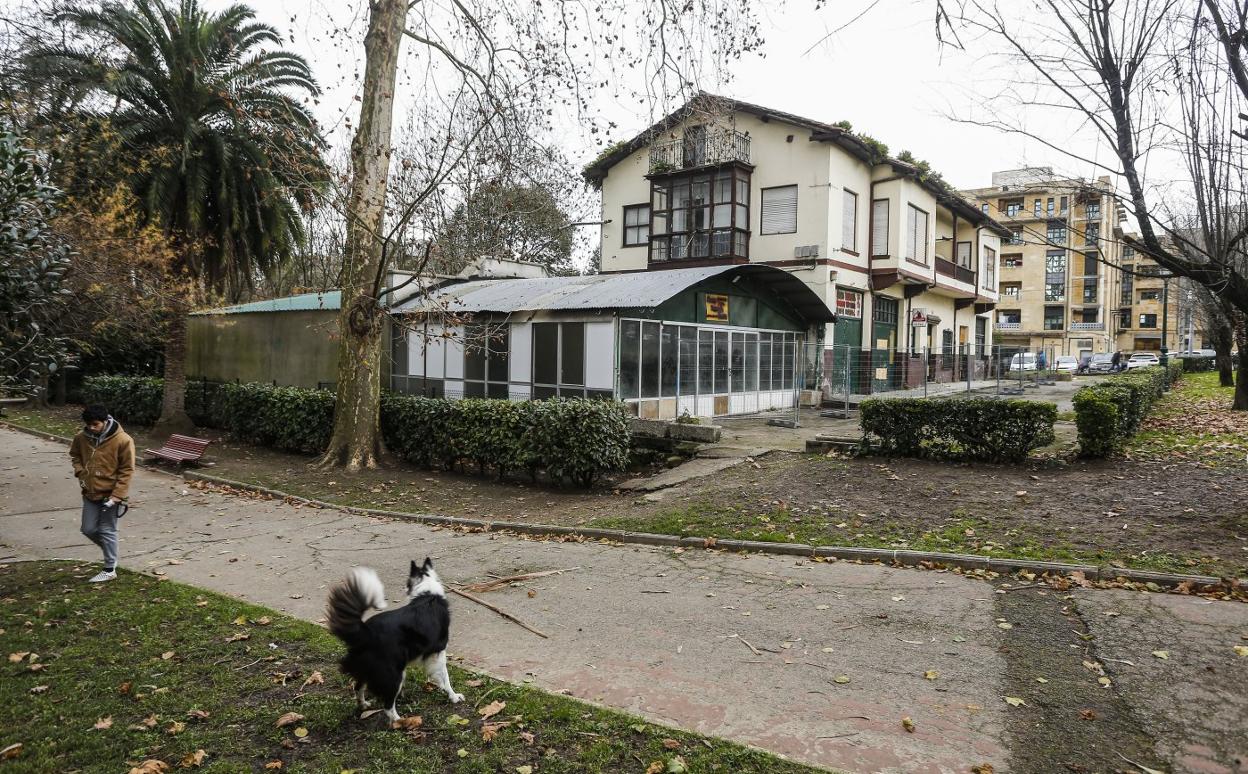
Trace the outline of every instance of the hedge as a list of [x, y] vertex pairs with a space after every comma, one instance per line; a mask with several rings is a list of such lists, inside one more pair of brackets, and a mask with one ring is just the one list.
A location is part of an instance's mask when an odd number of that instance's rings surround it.
[[1073, 398], [1081, 455], [1087, 457], [1107, 457], [1136, 433], [1149, 410], [1165, 391], [1180, 379], [1185, 365], [1181, 360], [1172, 359], [1165, 368], [1157, 366], [1133, 370], [1107, 377], [1096, 384], [1081, 388]]
[[[622, 469], [627, 463], [630, 437], [627, 415], [622, 404], [598, 400], [562, 399], [534, 402], [479, 399], [453, 400], [386, 394], [381, 403], [381, 427], [386, 448], [400, 458], [425, 468], [473, 464], [481, 474], [492, 471], [499, 476], [522, 471], [535, 478], [540, 470], [555, 482], [569, 481], [588, 487], [605, 472]], [[327, 448], [333, 429], [334, 394], [326, 391], [252, 383], [208, 384], [190, 381], [185, 405], [198, 425], [224, 430], [239, 441], [295, 453], [316, 454]], [[86, 378], [83, 389], [84, 402], [104, 404], [122, 423], [153, 425], [160, 413], [164, 382], [158, 378], [108, 376]]]
[[1216, 370], [1216, 360], [1212, 357], [1187, 357], [1181, 359], [1184, 372], [1204, 372]]
[[1051, 443], [1054, 439], [1053, 427], [1057, 417], [1056, 406], [1047, 402], [977, 398], [959, 399], [888, 398], [864, 400], [860, 405], [860, 423], [867, 439], [875, 440], [881, 453], [907, 456], [988, 461], [1022, 461], [1031, 450]]

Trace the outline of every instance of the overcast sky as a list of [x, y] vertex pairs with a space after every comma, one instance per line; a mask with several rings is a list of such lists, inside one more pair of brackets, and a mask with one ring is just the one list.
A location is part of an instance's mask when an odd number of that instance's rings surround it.
[[[812, 0], [793, 0], [765, 11], [763, 32], [766, 42], [761, 55], [746, 56], [735, 66], [730, 83], [714, 87], [729, 96], [828, 122], [850, 120], [855, 128], [886, 143], [894, 155], [905, 149], [928, 161], [952, 183], [961, 188], [989, 186], [991, 171], [1045, 164], [1071, 174], [1091, 175], [1049, 149], [995, 131], [952, 122], [946, 115], [970, 116], [1008, 73], [986, 61], [984, 49], [964, 52], [938, 46], [934, 32], [934, 0], [881, 0], [868, 10], [872, 0], [833, 0], [816, 12]], [[349, 129], [342, 120], [354, 105], [365, 20], [362, 0], [251, 0], [260, 17], [292, 37], [294, 48], [309, 58], [326, 93], [316, 111], [334, 142], [345, 143]], [[649, 124], [652, 115], [604, 101], [598, 107], [621, 125], [613, 140], [625, 139]], [[598, 150], [572, 120], [563, 142], [570, 157], [581, 162], [591, 159]], [[1096, 153], [1076, 137], [1064, 137], [1060, 124], [1044, 128], [1046, 134]], [[823, 42], [819, 39], [861, 14], [860, 18]], [[202, 0], [210, 8], [226, 7], [228, 0]]]

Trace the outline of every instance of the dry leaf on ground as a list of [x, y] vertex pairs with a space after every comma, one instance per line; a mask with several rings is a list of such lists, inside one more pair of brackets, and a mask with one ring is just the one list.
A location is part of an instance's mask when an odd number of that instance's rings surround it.
[[904, 716], [901, 721], [903, 727], [907, 732], [914, 733], [915, 729], [915, 725], [913, 721], [909, 716]]
[[0, 750], [0, 760], [6, 760], [14, 758], [21, 754], [24, 745], [20, 742], [11, 744]]
[[276, 727], [282, 727], [292, 724], [304, 719], [304, 715], [292, 711], [284, 714], [276, 721]]
[[301, 689], [314, 684], [324, 684], [324, 677], [320, 671], [313, 671], [301, 686]]
[[163, 761], [158, 759], [149, 759], [144, 761], [137, 766], [130, 769], [128, 774], [160, 774], [169, 771], [169, 765]]
[[423, 724], [423, 717], [418, 715], [401, 717], [390, 725], [393, 729], [412, 730], [420, 728]]
[[495, 701], [477, 711], [480, 716], [481, 716], [483, 720], [487, 720], [502, 711], [506, 706], [506, 702]]
[[198, 767], [202, 765], [207, 756], [206, 750], [198, 749], [197, 750], [184, 756], [178, 765], [182, 768], [189, 768]]
[[111, 716], [106, 716], [101, 718], [94, 724], [93, 728], [97, 730], [105, 730], [111, 728], [113, 721]]

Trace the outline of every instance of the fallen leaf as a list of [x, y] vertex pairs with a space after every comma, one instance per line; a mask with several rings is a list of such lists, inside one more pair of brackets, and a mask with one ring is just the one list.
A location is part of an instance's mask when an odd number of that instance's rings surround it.
[[41, 694], [45, 692], [49, 689], [49, 685], [37, 685], [30, 688], [29, 691], [32, 694]]
[[418, 715], [401, 717], [390, 725], [393, 729], [414, 730], [420, 728], [423, 724], [423, 717]]
[[303, 715], [292, 711], [284, 714], [277, 720], [276, 725], [277, 727], [281, 727], [292, 724], [304, 719]]
[[320, 671], [313, 671], [301, 686], [301, 690], [309, 685], [320, 684], [324, 684], [324, 677]]
[[1168, 660], [1169, 656], [1168, 651], [1164, 650], [1157, 650], [1152, 652], [1152, 655], [1157, 658], [1163, 660]]
[[901, 723], [903, 727], [907, 732], [911, 733], [915, 733], [915, 724], [909, 716], [902, 717]]
[[1232, 647], [1236, 654], [1241, 657], [1248, 657], [1248, 646], [1236, 645]]
[[6, 760], [14, 758], [21, 754], [23, 747], [23, 743], [13, 743], [0, 750], [0, 760]]
[[1021, 698], [1017, 697], [1010, 697], [1008, 696], [1003, 698], [1005, 699], [1006, 703], [1013, 707], [1027, 706], [1025, 700]]
[[247, 619], [245, 615], [239, 615], [231, 622], [235, 625], [242, 626], [247, 624]]
[[197, 750], [184, 756], [179, 765], [182, 768], [187, 768], [198, 767], [202, 765], [207, 756], [206, 750], [198, 749]]
[[834, 682], [838, 684], [846, 684], [850, 682], [850, 678], [846, 675], [839, 675], [834, 678]]
[[192, 709], [187, 712], [186, 715], [190, 720], [202, 720], [207, 719], [210, 715], [210, 713], [206, 711], [198, 709]]
[[164, 761], [157, 759], [149, 759], [144, 761], [137, 766], [130, 769], [128, 774], [161, 774], [169, 770], [169, 766]]
[[999, 629], [1005, 630], [1009, 630], [1013, 628], [1013, 624], [1006, 622], [999, 622], [997, 625]]
[[457, 714], [452, 714], [446, 718], [446, 725], [455, 725], [464, 726], [469, 724], [470, 720]]
[[465, 758], [469, 755], [468, 751], [464, 748], [460, 748], [456, 751], [459, 758]]
[[533, 733], [525, 731], [527, 732], [521, 732], [517, 735], [528, 745], [533, 745], [535, 741], [535, 736]]
[[506, 706], [506, 702], [495, 701], [477, 711], [483, 720], [487, 720], [502, 711]]
[[688, 771], [688, 767], [683, 757], [678, 755], [668, 761], [666, 770], [667, 774], [686, 774]]
[[1107, 688], [1112, 687], [1112, 680], [1108, 677], [1098, 677], [1098, 682], [1102, 687]]
[[250, 633], [244, 632], [240, 632], [226, 638], [225, 642], [229, 643], [233, 642], [246, 640], [250, 639]]
[[132, 687], [132, 681], [126, 681], [118, 686], [118, 692], [123, 695], [130, 694]]
[[175, 655], [175, 651], [167, 651], [162, 653], [160, 658], [165, 661], [172, 659]]
[[166, 734], [173, 735], [178, 734], [185, 730], [186, 724], [180, 721], [171, 721], [168, 726], [164, 729]]
[[533, 769], [531, 765], [523, 765], [516, 768], [516, 774], [532, 774]]
[[928, 670], [924, 672], [924, 678], [928, 680], [936, 680], [939, 676], [938, 670]]
[[1095, 720], [1097, 716], [1094, 710], [1088, 709], [1082, 709], [1079, 714], [1082, 719], [1090, 721]]
[[20, 651], [8, 654], [8, 659], [10, 663], [18, 663], [24, 660], [29, 653], [25, 651]]
[[294, 736], [301, 739], [307, 737], [309, 733], [307, 727], [297, 727], [294, 731]]
[[645, 774], [662, 774], [665, 768], [665, 764], [661, 761], [652, 761], [646, 769]]
[[252, 623], [263, 626], [271, 624], [271, 618], [267, 616], [263, 616], [253, 620]]
[[989, 763], [981, 763], [971, 768], [971, 774], [994, 774], [994, 767]]
[[511, 722], [504, 722], [500, 723], [484, 723], [481, 730], [481, 734], [483, 742], [490, 742], [495, 738], [500, 730], [509, 726]]
[[484, 684], [484, 680], [475, 679], [473, 680], [466, 681], [466, 685], [470, 687], [479, 687]]
[[666, 738], [662, 740], [662, 744], [666, 749], [671, 750], [675, 750], [680, 748], [680, 743], [678, 740], [670, 738]]
[[537, 595], [537, 591], [535, 590], [529, 590], [527, 593], [528, 598], [535, 598]]
[[112, 727], [113, 721], [111, 716], [106, 716], [99, 719], [94, 725], [94, 730], [106, 730]]
[[265, 764], [265, 769], [269, 769], [274, 770], [283, 768], [283, 762], [280, 760], [275, 760]]

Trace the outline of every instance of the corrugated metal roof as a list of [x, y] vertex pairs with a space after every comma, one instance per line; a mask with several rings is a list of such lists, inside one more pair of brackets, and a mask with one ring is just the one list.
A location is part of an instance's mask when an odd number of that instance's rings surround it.
[[747, 264], [549, 278], [480, 280], [446, 285], [431, 292], [428, 297], [411, 299], [395, 307], [396, 311], [443, 310], [450, 312], [477, 312], [510, 313], [525, 311], [556, 310], [567, 311], [630, 308], [653, 308], [696, 284], [719, 275], [734, 274], [750, 276], [754, 282], [768, 287], [791, 304], [809, 322], [830, 322], [836, 318], [824, 301], [803, 282], [789, 273], [774, 267], [758, 264]]
[[341, 304], [341, 293], [337, 290], [315, 293], [307, 293], [280, 298], [200, 311], [193, 314], [200, 315], [235, 314], [261, 312], [281, 312], [327, 310], [334, 311], [339, 309]]

